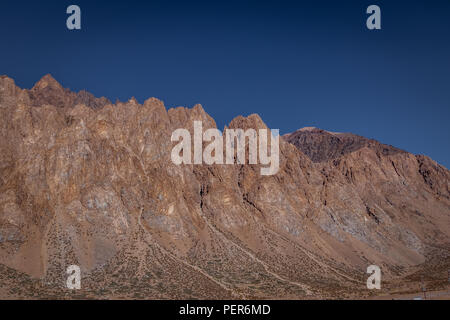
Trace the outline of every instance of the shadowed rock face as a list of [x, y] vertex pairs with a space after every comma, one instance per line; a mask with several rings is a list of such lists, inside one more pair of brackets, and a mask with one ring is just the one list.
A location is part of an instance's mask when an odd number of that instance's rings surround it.
[[[449, 171], [427, 157], [414, 155], [353, 134], [336, 134], [317, 129], [301, 130], [280, 139], [280, 171], [274, 176], [260, 176], [260, 165], [173, 165], [170, 156], [172, 148], [171, 135], [175, 129], [186, 128], [193, 133], [193, 121], [202, 120], [204, 130], [217, 127], [214, 121], [199, 104], [191, 109], [181, 107], [167, 110], [161, 101], [151, 97], [142, 106], [134, 100], [113, 105], [104, 99], [98, 99], [87, 93], [71, 93], [47, 75], [30, 90], [19, 89], [9, 77], [0, 76], [0, 297], [71, 298], [189, 298], [212, 299], [243, 298], [339, 298], [368, 296], [366, 271], [368, 264], [380, 265], [383, 273], [382, 292], [416, 290], [422, 275], [429, 289], [442, 287], [447, 281], [446, 271], [450, 266], [450, 210]], [[74, 263], [82, 269], [82, 289], [74, 293], [65, 289], [66, 268]], [[240, 116], [231, 121], [229, 128], [267, 128], [258, 115]]]
[[349, 133], [335, 133], [324, 130], [309, 127], [298, 130], [296, 132], [284, 135], [283, 138], [288, 142], [294, 145], [314, 162], [324, 162], [330, 160], [336, 159], [342, 156], [356, 151], [362, 148], [366, 147], [370, 148], [383, 155], [393, 155], [404, 151], [394, 147], [382, 144], [374, 140], [365, 138], [360, 136]]

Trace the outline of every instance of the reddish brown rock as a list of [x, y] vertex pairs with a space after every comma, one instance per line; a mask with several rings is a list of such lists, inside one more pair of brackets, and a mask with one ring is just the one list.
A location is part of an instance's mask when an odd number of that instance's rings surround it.
[[[85, 92], [74, 94], [47, 75], [30, 90], [21, 90], [9, 78], [1, 76], [0, 85], [0, 297], [72, 298], [76, 297], [155, 298], [338, 298], [363, 297], [374, 293], [366, 288], [366, 268], [372, 264], [380, 265], [383, 273], [382, 292], [417, 290], [421, 275], [425, 277], [429, 288], [442, 288], [447, 281], [446, 274], [450, 264], [450, 210], [449, 171], [425, 156], [418, 156], [353, 134], [337, 134], [318, 129], [301, 130], [280, 139], [280, 171], [274, 176], [260, 176], [259, 165], [173, 165], [170, 156], [172, 148], [171, 135], [176, 128], [186, 128], [192, 132], [194, 120], [202, 120], [204, 129], [217, 127], [214, 120], [198, 105], [191, 109], [181, 107], [167, 110], [161, 101], [151, 98], [141, 105], [134, 100], [113, 105], [105, 99], [98, 99]], [[66, 268], [74, 263], [82, 269], [82, 290], [74, 292], [65, 288]], [[239, 117], [230, 122], [229, 128], [267, 128], [258, 115]]]

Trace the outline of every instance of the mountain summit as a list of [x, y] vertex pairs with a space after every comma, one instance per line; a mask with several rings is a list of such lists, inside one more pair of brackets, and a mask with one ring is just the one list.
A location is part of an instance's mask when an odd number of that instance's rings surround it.
[[48, 74], [43, 77], [34, 85], [32, 89], [27, 91], [31, 101], [34, 106], [51, 105], [62, 108], [67, 107], [73, 107], [79, 104], [83, 104], [94, 109], [100, 108], [111, 103], [108, 99], [103, 97], [97, 98], [89, 92], [83, 90], [77, 93], [71, 91], [71, 90], [63, 88], [62, 85], [49, 74]]
[[36, 91], [43, 90], [47, 88], [55, 89], [56, 90], [63, 90], [63, 88], [60, 83], [53, 78], [51, 74], [48, 74], [44, 76], [33, 86], [32, 90]]

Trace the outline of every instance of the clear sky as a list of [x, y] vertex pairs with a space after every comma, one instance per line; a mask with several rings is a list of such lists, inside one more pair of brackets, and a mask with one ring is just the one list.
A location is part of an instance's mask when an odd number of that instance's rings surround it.
[[[450, 105], [450, 0], [408, 1], [404, 0], [386, 1], [345, 0], [275, 1], [218, 0], [200, 1], [92, 1], [76, 0], [40, 1], [2, 0], [0, 7], [0, 73], [13, 77], [19, 86], [29, 88], [46, 73], [50, 73], [64, 86], [76, 91], [85, 89], [96, 95], [124, 101], [134, 95], [141, 104], [147, 97], [157, 97], [165, 102], [166, 107], [188, 106], [201, 103], [221, 128], [236, 116], [258, 113], [271, 129], [279, 128], [282, 134], [307, 126], [315, 126], [332, 131], [356, 133], [416, 153], [425, 154], [450, 168], [449, 127]], [[69, 31], [66, 27], [66, 7], [72, 4], [80, 5], [82, 14], [82, 31]], [[366, 28], [366, 9], [371, 3], [381, 6], [382, 30], [370, 31]]]

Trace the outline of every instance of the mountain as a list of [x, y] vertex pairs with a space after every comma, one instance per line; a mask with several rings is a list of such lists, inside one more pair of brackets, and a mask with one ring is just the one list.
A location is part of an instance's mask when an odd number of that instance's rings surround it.
[[[280, 138], [280, 168], [277, 174], [267, 177], [260, 174], [260, 165], [175, 165], [171, 160], [171, 135], [177, 128], [186, 128], [193, 133], [193, 121], [202, 121], [204, 130], [217, 127], [214, 121], [199, 104], [191, 109], [180, 107], [167, 110], [161, 101], [152, 97], [141, 105], [133, 99], [125, 103], [112, 104], [105, 98], [97, 98], [86, 92], [72, 93], [47, 74], [30, 90], [21, 89], [8, 77], [0, 76], [0, 298], [70, 298], [251, 299], [286, 299], [359, 298], [398, 292], [417, 292], [423, 280], [429, 289], [445, 289], [450, 265], [450, 172], [426, 156], [419, 156], [352, 134], [333, 133], [314, 128], [305, 128]], [[258, 115], [233, 118], [228, 128], [261, 129], [268, 128]], [[82, 290], [71, 291], [66, 288], [66, 268], [71, 265], [81, 266]], [[382, 289], [373, 291], [366, 288], [368, 265], [378, 265], [382, 271]]]
[[349, 133], [335, 133], [312, 127], [308, 127], [297, 130], [296, 132], [284, 135], [284, 139], [288, 142], [294, 145], [314, 162], [324, 162], [332, 159], [336, 159], [347, 154], [351, 153], [366, 147], [380, 152], [384, 155], [392, 155], [399, 153], [406, 152], [397, 148], [379, 143], [378, 141]]

